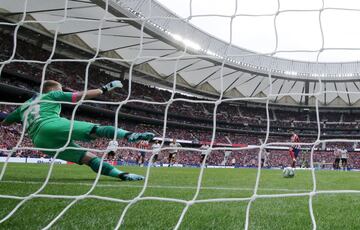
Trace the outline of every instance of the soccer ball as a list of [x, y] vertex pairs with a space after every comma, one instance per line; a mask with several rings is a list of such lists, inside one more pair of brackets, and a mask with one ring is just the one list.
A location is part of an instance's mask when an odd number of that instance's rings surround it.
[[291, 178], [295, 176], [295, 172], [293, 168], [289, 167], [285, 167], [287, 168], [284, 168], [283, 173], [283, 177], [286, 178]]

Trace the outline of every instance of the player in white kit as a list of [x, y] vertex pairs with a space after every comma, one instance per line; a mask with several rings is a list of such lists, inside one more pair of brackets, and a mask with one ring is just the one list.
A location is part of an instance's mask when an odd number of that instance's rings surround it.
[[174, 148], [174, 149], [170, 149], [169, 152], [168, 162], [169, 164], [168, 166], [170, 167], [175, 161], [176, 156], [178, 151], [179, 150], [175, 148], [177, 148], [181, 147], [181, 144], [176, 142], [176, 141], [175, 137], [172, 142], [168, 145], [172, 148]]

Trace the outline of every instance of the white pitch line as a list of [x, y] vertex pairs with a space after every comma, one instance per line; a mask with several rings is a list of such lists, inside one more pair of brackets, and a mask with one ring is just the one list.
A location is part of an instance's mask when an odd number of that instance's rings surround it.
[[[254, 189], [255, 188], [233, 187], [220, 187], [206, 186], [202, 186], [201, 189], [208, 190], [218, 190], [241, 191], [253, 191]], [[148, 185], [147, 188], [164, 189], [188, 189], [186, 190], [193, 189], [197, 189], [197, 187], [195, 186], [182, 186], [162, 185]], [[100, 187], [115, 187], [119, 188], [123, 187], [132, 188], [142, 188], [143, 186], [144, 185], [126, 184], [98, 184], [95, 186]], [[311, 191], [311, 189], [307, 190], [278, 188], [259, 188], [259, 190], [268, 191], [282, 191], [303, 192], [307, 192]], [[85, 183], [77, 182], [79, 183], [69, 182], [48, 182], [48, 184], [53, 185], [72, 185], [91, 186], [94, 184], [92, 183]], [[43, 184], [43, 182], [37, 181], [18, 181], [8, 180], [6, 181], [0, 181], [0, 185], [1, 183], [24, 184]], [[120, 182], [116, 182], [114, 183], [118, 183]]]

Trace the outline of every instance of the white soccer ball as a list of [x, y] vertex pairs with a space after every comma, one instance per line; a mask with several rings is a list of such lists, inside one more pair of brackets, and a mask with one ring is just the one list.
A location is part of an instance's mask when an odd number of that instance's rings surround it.
[[283, 177], [287, 178], [291, 178], [295, 176], [295, 170], [291, 167], [286, 167], [285, 169], [284, 167], [283, 173]]

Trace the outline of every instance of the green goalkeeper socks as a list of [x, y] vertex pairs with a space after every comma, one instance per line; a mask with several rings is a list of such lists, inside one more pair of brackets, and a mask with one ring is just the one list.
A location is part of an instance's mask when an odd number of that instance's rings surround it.
[[[119, 178], [119, 174], [124, 173], [124, 172], [119, 170], [113, 166], [106, 162], [103, 162], [102, 167], [101, 174], [104, 175], [113, 177], [118, 178]], [[100, 167], [101, 159], [97, 157], [92, 159], [91, 160], [89, 163], [90, 168], [95, 172], [97, 173]]]
[[[98, 137], [105, 137], [111, 139], [114, 137], [115, 129], [115, 127], [111, 126], [99, 126], [97, 127], [95, 132]], [[128, 135], [126, 134], [130, 134], [130, 132], [125, 130], [121, 129], [118, 128], [116, 137], [117, 139], [124, 138]]]
[[[95, 134], [99, 137], [103, 137], [111, 139], [114, 137], [115, 129], [115, 127], [111, 126], [98, 126], [97, 128], [96, 126]], [[119, 174], [124, 173], [113, 166], [106, 162], [103, 162], [102, 167], [101, 174], [113, 177], [119, 178]], [[101, 161], [101, 159], [97, 157], [90, 160], [89, 165], [93, 171], [97, 173], [99, 169]], [[132, 133], [122, 129], [117, 129], [116, 136], [117, 139], [121, 138], [125, 138], [129, 133]]]

